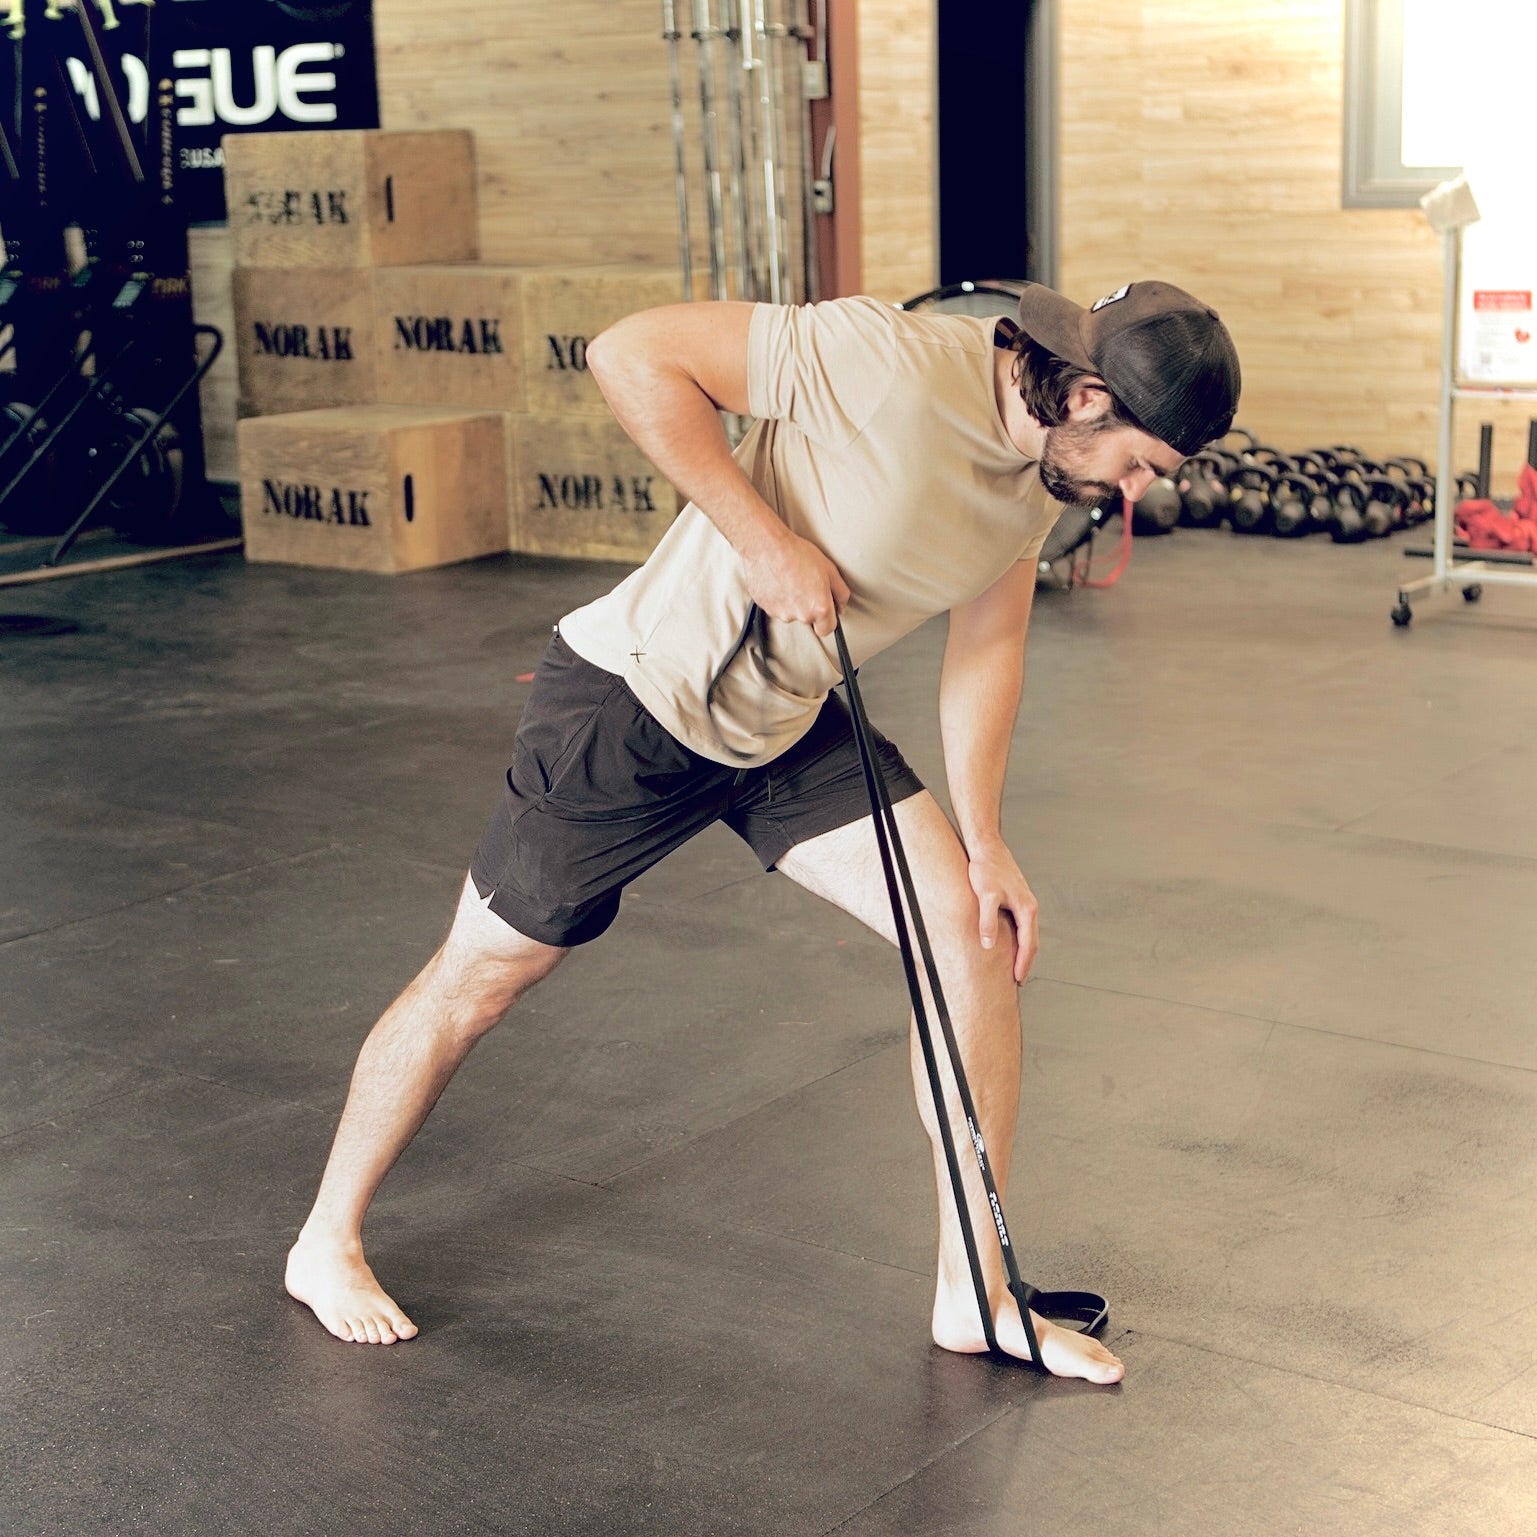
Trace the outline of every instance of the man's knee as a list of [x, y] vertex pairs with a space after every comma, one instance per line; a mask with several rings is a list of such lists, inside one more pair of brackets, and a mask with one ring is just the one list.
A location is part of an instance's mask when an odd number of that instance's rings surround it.
[[513, 956], [476, 951], [450, 940], [441, 948], [430, 964], [435, 990], [443, 1001], [445, 1018], [461, 1033], [475, 1038], [492, 1029], [531, 988], [553, 971], [566, 952], [542, 947], [544, 952]]
[[995, 982], [1013, 987], [1013, 928], [1007, 912], [999, 914], [995, 943], [990, 950], [981, 944], [981, 916], [979, 900], [967, 880], [941, 883], [940, 888], [920, 898], [928, 934], [943, 974], [962, 976], [977, 986]]
[[492, 913], [471, 886], [467, 886], [448, 936], [431, 963], [437, 990], [442, 994], [456, 1023], [466, 1032], [478, 1036], [493, 1027], [528, 990], [549, 975], [569, 953], [567, 949], [547, 945], [523, 935]]

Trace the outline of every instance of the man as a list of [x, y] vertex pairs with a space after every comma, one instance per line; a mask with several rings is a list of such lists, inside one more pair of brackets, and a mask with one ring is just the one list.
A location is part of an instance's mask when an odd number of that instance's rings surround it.
[[[1036, 901], [1000, 830], [1001, 797], [1040, 548], [1064, 503], [1092, 503], [1119, 492], [1133, 498], [1232, 423], [1240, 369], [1230, 337], [1213, 311], [1166, 283], [1137, 282], [1085, 309], [1036, 284], [1022, 295], [1019, 327], [984, 317], [905, 313], [866, 298], [794, 308], [723, 302], [664, 307], [630, 316], [592, 341], [588, 363], [624, 429], [689, 501], [648, 562], [605, 597], [561, 619], [519, 725], [505, 794], [477, 850], [447, 940], [364, 1043], [316, 1203], [288, 1259], [287, 1287], [339, 1339], [389, 1344], [418, 1332], [366, 1265], [360, 1227], [373, 1194], [477, 1039], [575, 946], [596, 939], [614, 918], [623, 886], [707, 824], [724, 819], [764, 862], [895, 940], [869, 810], [829, 638], [840, 616], [856, 666], [938, 612], [950, 615], [938, 703], [954, 827], [889, 742], [878, 744], [988, 1146], [1004, 1186], [1021, 1077], [1018, 998], [1037, 948]], [[920, 1111], [934, 1147], [941, 1222], [932, 1338], [955, 1352], [986, 1348], [921, 1062], [914, 1065]], [[1052, 1373], [1113, 1383], [1122, 1364], [1097, 1340], [1035, 1320], [1044, 1362]], [[1029, 1349], [994, 1246], [982, 1246], [999, 1347], [1022, 1358]], [[733, 455], [720, 425], [721, 410], [757, 419]], [[992, 1231], [979, 1178], [968, 1170], [975, 1231]]]

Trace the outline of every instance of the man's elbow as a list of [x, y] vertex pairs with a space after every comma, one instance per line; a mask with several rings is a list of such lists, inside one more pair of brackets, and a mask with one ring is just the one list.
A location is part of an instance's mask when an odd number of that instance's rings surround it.
[[587, 371], [612, 409], [620, 415], [654, 393], [657, 361], [654, 352], [647, 344], [645, 327], [639, 315], [632, 315], [616, 321], [592, 337], [587, 344], [585, 359]]
[[626, 348], [621, 332], [624, 324], [623, 320], [607, 327], [589, 340], [585, 350], [585, 365], [600, 389], [604, 389], [620, 372]]

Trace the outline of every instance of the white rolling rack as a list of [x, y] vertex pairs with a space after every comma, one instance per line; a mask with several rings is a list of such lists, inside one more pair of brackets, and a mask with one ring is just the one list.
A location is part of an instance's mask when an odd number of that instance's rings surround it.
[[1453, 426], [1457, 401], [1537, 400], [1537, 389], [1460, 385], [1457, 378], [1457, 324], [1461, 271], [1462, 230], [1481, 217], [1465, 177], [1442, 184], [1421, 201], [1428, 220], [1443, 236], [1443, 322], [1439, 412], [1439, 432], [1431, 574], [1401, 585], [1390, 615], [1395, 626], [1404, 627], [1412, 621], [1411, 597], [1421, 593], [1459, 590], [1466, 601], [1477, 601], [1485, 584], [1537, 588], [1537, 569], [1532, 556], [1516, 552], [1484, 551], [1471, 558], [1454, 556], [1454, 513], [1457, 500], [1453, 468]]

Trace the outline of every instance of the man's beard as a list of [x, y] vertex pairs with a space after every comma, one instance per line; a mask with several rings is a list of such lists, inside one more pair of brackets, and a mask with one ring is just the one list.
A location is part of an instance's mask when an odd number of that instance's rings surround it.
[[1117, 495], [1117, 485], [1108, 482], [1077, 478], [1089, 456], [1089, 446], [1093, 440], [1118, 424], [1099, 417], [1087, 423], [1068, 423], [1048, 428], [1039, 464], [1039, 481], [1051, 497], [1068, 505], [1085, 507], [1097, 505]]

